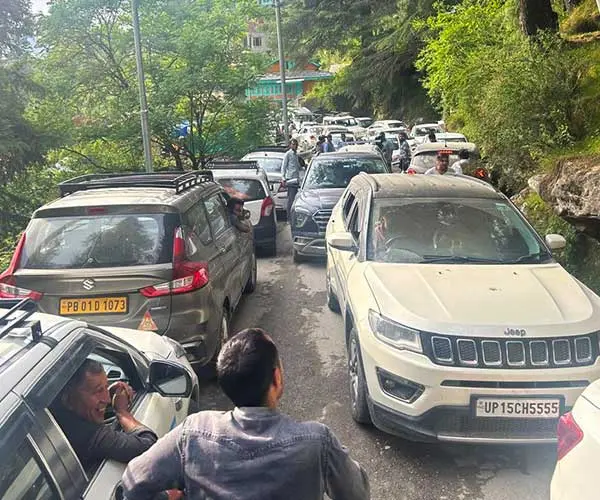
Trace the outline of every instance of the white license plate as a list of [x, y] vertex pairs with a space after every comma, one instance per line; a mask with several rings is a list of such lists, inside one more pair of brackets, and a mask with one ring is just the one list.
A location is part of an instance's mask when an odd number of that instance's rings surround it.
[[475, 417], [482, 417], [521, 418], [544, 418], [553, 419], [560, 417], [561, 403], [561, 399], [557, 398], [494, 398], [480, 397], [475, 399]]

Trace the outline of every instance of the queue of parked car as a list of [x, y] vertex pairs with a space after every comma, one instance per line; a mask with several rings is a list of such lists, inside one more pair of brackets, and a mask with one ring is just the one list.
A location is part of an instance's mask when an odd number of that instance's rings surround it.
[[[517, 208], [478, 173], [479, 150], [462, 135], [445, 132], [438, 123], [418, 125], [411, 132], [414, 142], [408, 172], [395, 173], [369, 135], [393, 141], [408, 128], [400, 119], [370, 123], [348, 116], [328, 118], [325, 131], [346, 136], [336, 152], [313, 155], [303, 172], [300, 187], [288, 217], [295, 263], [316, 255], [327, 258], [325, 274], [327, 307], [341, 315], [347, 352], [351, 415], [355, 421], [411, 440], [487, 444], [552, 443], [558, 441], [558, 462], [552, 484], [552, 500], [596, 498], [593, 487], [578, 479], [600, 453], [600, 439], [596, 432], [600, 407], [600, 349], [600, 298], [561, 267], [552, 255], [567, 243], [559, 234], [538, 235]], [[52, 413], [56, 400], [74, 372], [89, 358], [100, 361], [110, 381], [125, 381], [135, 389], [133, 412], [163, 435], [198, 408], [198, 373], [212, 374], [220, 348], [230, 335], [229, 324], [243, 294], [255, 291], [257, 277], [256, 250], [276, 256], [277, 219], [287, 208], [287, 190], [281, 175], [286, 146], [262, 146], [237, 161], [213, 161], [202, 171], [85, 175], [60, 184], [60, 198], [36, 210], [16, 248], [8, 269], [0, 275], [0, 368], [4, 383], [0, 395], [0, 430], [3, 450], [15, 455], [14, 466], [0, 481], [12, 491], [59, 491], [64, 499], [85, 488], [85, 498], [113, 495], [124, 469], [107, 459], [92, 472], [83, 468]], [[466, 150], [474, 164], [461, 175], [420, 175], [432, 167], [441, 151], [453, 161]], [[231, 206], [242, 201], [249, 232], [237, 231]], [[310, 123], [303, 134], [323, 133], [323, 126]], [[39, 463], [52, 464], [52, 477], [47, 477]]]

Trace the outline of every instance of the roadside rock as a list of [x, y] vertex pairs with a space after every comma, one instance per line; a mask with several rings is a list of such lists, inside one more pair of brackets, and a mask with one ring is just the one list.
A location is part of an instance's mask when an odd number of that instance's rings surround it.
[[537, 192], [545, 202], [551, 206], [556, 214], [573, 225], [577, 230], [586, 234], [597, 240], [600, 240], [600, 156], [586, 157], [572, 158], [559, 161], [554, 170], [540, 179], [536, 176], [530, 180], [529, 187]]

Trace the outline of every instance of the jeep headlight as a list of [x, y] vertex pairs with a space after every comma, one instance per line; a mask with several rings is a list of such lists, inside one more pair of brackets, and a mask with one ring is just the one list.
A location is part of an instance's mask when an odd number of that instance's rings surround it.
[[307, 212], [302, 210], [296, 209], [294, 213], [294, 222], [296, 227], [303, 227], [310, 218], [311, 214]]
[[399, 324], [370, 309], [368, 317], [370, 328], [378, 339], [399, 349], [410, 350], [416, 352], [422, 352], [422, 348], [420, 336], [420, 332], [411, 328]]

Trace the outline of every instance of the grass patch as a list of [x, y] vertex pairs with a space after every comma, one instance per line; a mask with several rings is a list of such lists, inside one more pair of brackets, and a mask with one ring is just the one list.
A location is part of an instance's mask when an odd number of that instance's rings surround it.
[[561, 26], [561, 30], [564, 34], [571, 35], [600, 31], [600, 12], [596, 3], [596, 0], [583, 0], [583, 2], [573, 10], [569, 16], [564, 20]]

